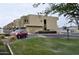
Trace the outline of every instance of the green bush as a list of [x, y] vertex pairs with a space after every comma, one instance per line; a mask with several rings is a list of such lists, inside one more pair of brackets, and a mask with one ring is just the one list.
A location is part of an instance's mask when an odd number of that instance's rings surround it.
[[9, 39], [10, 42], [12, 42], [16, 40], [17, 38], [14, 36], [10, 36]]
[[48, 33], [52, 34], [57, 33], [56, 31], [52, 31], [46, 30], [48, 31], [41, 31], [35, 32], [40, 34], [43, 33], [46, 34], [44, 33]]
[[4, 39], [6, 37], [4, 35], [0, 35], [0, 39]]

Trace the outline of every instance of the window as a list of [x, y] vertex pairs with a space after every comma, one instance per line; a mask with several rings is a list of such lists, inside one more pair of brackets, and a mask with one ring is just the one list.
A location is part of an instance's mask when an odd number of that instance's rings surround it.
[[24, 24], [29, 23], [28, 19], [24, 19]]
[[28, 24], [28, 19], [26, 21]]
[[24, 21], [26, 24], [26, 19]]

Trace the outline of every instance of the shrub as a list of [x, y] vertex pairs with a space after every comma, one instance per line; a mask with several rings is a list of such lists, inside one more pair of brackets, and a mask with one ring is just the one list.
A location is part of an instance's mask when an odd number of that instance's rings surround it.
[[46, 34], [48, 33], [53, 34], [58, 33], [55, 31], [50, 31], [46, 30], [48, 31], [41, 31], [35, 32], [40, 34], [42, 33], [43, 34], [47, 33]]
[[0, 35], [0, 39], [4, 39], [6, 37], [4, 35]]
[[16, 40], [17, 38], [14, 36], [10, 36], [9, 39], [10, 42], [12, 42]]

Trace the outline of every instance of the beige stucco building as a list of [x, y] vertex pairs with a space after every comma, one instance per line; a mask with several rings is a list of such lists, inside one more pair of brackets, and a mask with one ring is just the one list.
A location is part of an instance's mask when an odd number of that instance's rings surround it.
[[57, 23], [58, 17], [49, 16], [37, 15], [26, 15], [28, 16], [23, 16], [19, 19], [14, 20], [14, 21], [9, 24], [3, 27], [6, 28], [12, 28], [10, 29], [16, 28], [20, 28], [24, 27], [27, 31], [27, 32], [31, 33], [41, 31], [48, 31], [46, 30], [52, 31], [56, 31], [58, 34], [58, 30]]

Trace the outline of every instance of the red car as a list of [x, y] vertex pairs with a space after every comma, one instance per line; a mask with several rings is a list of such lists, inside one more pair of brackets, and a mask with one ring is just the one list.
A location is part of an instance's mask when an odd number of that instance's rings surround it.
[[29, 35], [28, 34], [25, 30], [21, 29], [17, 29], [19, 30], [16, 30], [10, 33], [12, 35], [17, 37], [18, 39], [25, 38]]

